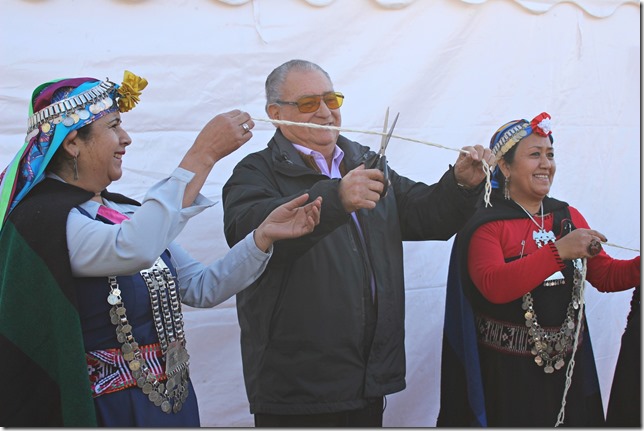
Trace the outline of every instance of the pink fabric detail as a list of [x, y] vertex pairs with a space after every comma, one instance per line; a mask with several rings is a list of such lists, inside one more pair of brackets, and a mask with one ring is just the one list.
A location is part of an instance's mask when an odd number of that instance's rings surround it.
[[128, 219], [128, 217], [117, 211], [108, 207], [101, 205], [97, 213], [106, 219], [111, 221], [115, 224], [119, 224], [124, 220]]

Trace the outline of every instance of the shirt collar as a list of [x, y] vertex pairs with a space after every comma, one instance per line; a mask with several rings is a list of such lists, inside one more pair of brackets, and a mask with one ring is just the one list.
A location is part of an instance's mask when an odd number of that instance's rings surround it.
[[319, 152], [298, 144], [293, 143], [294, 148], [302, 153], [311, 157], [314, 159], [321, 172], [331, 178], [341, 178], [340, 169], [340, 164], [344, 157], [344, 152], [337, 144], [335, 146], [332, 158], [331, 170], [329, 173], [329, 168], [323, 155]]

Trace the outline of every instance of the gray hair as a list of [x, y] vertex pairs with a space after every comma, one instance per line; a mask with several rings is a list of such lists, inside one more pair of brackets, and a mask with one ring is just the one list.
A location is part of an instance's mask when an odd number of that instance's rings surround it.
[[331, 79], [328, 73], [318, 65], [306, 60], [294, 59], [284, 63], [273, 70], [268, 76], [265, 83], [266, 99], [266, 104], [265, 108], [268, 112], [268, 106], [275, 103], [280, 100], [282, 87], [289, 72], [293, 70], [302, 71], [316, 71], [321, 72], [332, 83]]

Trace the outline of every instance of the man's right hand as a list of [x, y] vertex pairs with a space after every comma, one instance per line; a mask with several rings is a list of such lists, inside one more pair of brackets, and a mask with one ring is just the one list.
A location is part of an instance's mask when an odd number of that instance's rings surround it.
[[378, 169], [365, 169], [364, 164], [360, 166], [347, 173], [340, 181], [339, 190], [339, 197], [346, 211], [350, 213], [362, 208], [369, 209], [374, 209], [384, 188], [384, 177], [382, 172]]

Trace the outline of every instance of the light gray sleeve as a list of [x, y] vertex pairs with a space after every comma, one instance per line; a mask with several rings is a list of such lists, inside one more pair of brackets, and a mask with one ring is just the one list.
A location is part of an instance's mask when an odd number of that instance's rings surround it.
[[128, 275], [152, 266], [155, 261], [182, 230], [189, 219], [215, 203], [199, 194], [193, 205], [182, 209], [182, 202], [186, 186], [195, 174], [178, 167], [171, 176], [155, 184], [147, 193], [142, 203], [131, 216], [120, 224], [112, 225], [99, 222], [83, 214], [75, 208], [71, 210], [67, 220], [67, 239], [73, 276], [79, 277], [90, 276]]
[[176, 243], [172, 243], [169, 248], [173, 263], [176, 267], [178, 283], [183, 303], [193, 307], [202, 308], [209, 308], [221, 303], [247, 287], [263, 273], [272, 254], [272, 245], [267, 254], [257, 248], [253, 236], [254, 230], [229, 250], [224, 256], [207, 266], [194, 259]]

